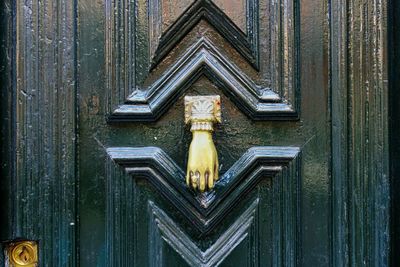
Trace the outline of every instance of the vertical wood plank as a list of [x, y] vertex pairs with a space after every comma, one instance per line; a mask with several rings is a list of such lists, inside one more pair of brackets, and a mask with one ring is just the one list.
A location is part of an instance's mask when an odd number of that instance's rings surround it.
[[[13, 170], [14, 168], [12, 159], [15, 155], [15, 151], [10, 144], [14, 143], [15, 137], [13, 133], [13, 115], [14, 105], [13, 101], [14, 95], [13, 64], [14, 60], [13, 33], [13, 0], [0, 1], [0, 89], [0, 164], [0, 221], [1, 225], [0, 232], [0, 240], [7, 240], [10, 235], [13, 222], [10, 218], [12, 213], [11, 196], [12, 180], [8, 178], [13, 177]], [[0, 255], [0, 266], [5, 266], [3, 255]]]
[[331, 32], [330, 36], [331, 44], [330, 54], [331, 66], [330, 70], [331, 76], [331, 102], [332, 124], [331, 128], [332, 140], [332, 220], [332, 266], [348, 266], [348, 229], [347, 225], [348, 219], [348, 137], [348, 79], [347, 72], [348, 68], [347, 55], [347, 0], [332, 0], [331, 5]]
[[75, 164], [76, 125], [75, 94], [76, 71], [75, 66], [75, 2], [67, 0], [49, 1], [28, 0], [15, 2], [15, 51], [16, 55], [15, 68], [16, 81], [15, 94], [15, 132], [16, 138], [15, 175], [12, 179], [11, 199], [13, 208], [12, 231], [10, 238], [20, 237], [39, 241], [41, 266], [74, 266], [76, 254], [75, 249], [75, 229], [77, 225], [75, 207], [75, 193], [76, 187]]
[[389, 236], [388, 221], [389, 217], [388, 150], [388, 110], [387, 61], [386, 54], [387, 36], [386, 32], [387, 28], [386, 1], [377, 1], [355, 0], [349, 3], [349, 81], [349, 106], [350, 112], [349, 122], [350, 148], [349, 155], [350, 159], [349, 172], [350, 178], [349, 189], [352, 193], [350, 197], [350, 229], [352, 236], [350, 247], [352, 252], [350, 263], [354, 266], [388, 266], [388, 244]]
[[400, 257], [397, 255], [400, 250], [400, 193], [400, 166], [399, 162], [400, 154], [400, 105], [398, 104], [400, 101], [400, 91], [398, 90], [400, 82], [400, 18], [398, 14], [400, 14], [400, 2], [395, 0], [392, 1], [389, 1], [388, 11], [390, 25], [388, 26], [389, 44], [388, 54], [390, 67], [389, 74], [389, 102], [390, 134], [390, 179], [391, 201], [391, 225], [390, 238], [391, 242], [390, 251], [390, 262], [391, 266], [400, 266]]
[[333, 0], [332, 5], [331, 57], [332, 93], [332, 136], [333, 158], [332, 170], [333, 174], [332, 186], [333, 192], [333, 258], [338, 265], [365, 266], [389, 266], [389, 182], [388, 131], [388, 109], [387, 30], [387, 2], [378, 0]]

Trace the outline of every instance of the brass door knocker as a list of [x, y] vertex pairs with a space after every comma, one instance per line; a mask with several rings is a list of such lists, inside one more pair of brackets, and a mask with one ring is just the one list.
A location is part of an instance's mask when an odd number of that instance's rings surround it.
[[216, 180], [219, 178], [218, 170], [219, 168], [217, 152], [213, 140], [212, 135], [214, 123], [221, 123], [221, 109], [220, 96], [216, 95], [210, 96], [186, 96], [184, 100], [185, 102], [185, 124], [191, 123], [192, 140], [189, 148], [189, 152], [186, 179], [187, 185], [201, 192], [212, 189]]

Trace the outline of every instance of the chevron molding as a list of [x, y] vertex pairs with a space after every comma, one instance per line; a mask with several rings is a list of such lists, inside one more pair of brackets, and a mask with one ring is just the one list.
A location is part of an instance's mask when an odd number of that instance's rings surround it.
[[151, 221], [150, 239], [149, 243], [154, 245], [150, 252], [159, 252], [154, 255], [150, 254], [149, 262], [151, 263], [150, 266], [162, 266], [163, 258], [163, 253], [159, 253], [162, 249], [162, 244], [165, 242], [170, 246], [191, 266], [208, 267], [215, 266], [219, 266], [223, 261], [241, 242], [247, 238], [251, 240], [251, 245], [247, 247], [249, 250], [246, 256], [251, 255], [254, 260], [253, 265], [258, 267], [258, 235], [256, 234], [255, 219], [257, 215], [257, 210], [259, 201], [257, 198], [232, 225], [210, 246], [205, 250], [200, 249], [183, 230], [161, 209], [153, 202], [149, 202]]
[[[200, 232], [205, 233], [217, 224], [227, 212], [235, 206], [243, 195], [250, 190], [263, 178], [265, 179], [272, 178], [289, 166], [292, 161], [295, 163], [295, 168], [299, 168], [297, 162], [299, 153], [299, 149], [294, 147], [254, 147], [248, 150], [219, 180], [215, 185], [215, 189], [208, 193], [200, 194], [188, 189], [185, 183], [185, 174], [167, 154], [159, 148], [154, 147], [132, 148], [117, 147], [107, 149], [107, 153], [112, 160], [123, 167], [126, 173], [130, 174], [135, 178], [145, 178], [167, 199], [179, 210], [186, 216], [188, 220], [194, 224]], [[297, 184], [298, 174], [297, 169], [294, 176], [289, 179], [295, 179], [289, 183]]]
[[[106, 62], [106, 80], [109, 95], [108, 100], [109, 121], [155, 121], [202, 75], [206, 76], [219, 87], [246, 115], [255, 120], [286, 120], [299, 119], [299, 87], [297, 54], [298, 40], [296, 14], [296, 0], [290, 0], [281, 5], [272, 1], [267, 3], [263, 0], [247, 0], [247, 29], [246, 34], [229, 19], [219, 7], [209, 0], [195, 1], [163, 34], [160, 28], [160, 0], [136, 0], [132, 1], [122, 0], [108, 0], [106, 6], [105, 50]], [[217, 46], [204, 36], [195, 42], [150, 85], [143, 85], [150, 72], [201, 20], [205, 20], [260, 73], [261, 80], [257, 82], [268, 86], [260, 86], [230, 61], [229, 56], [218, 50]], [[267, 6], [269, 16], [260, 16], [259, 6]], [[260, 33], [268, 37], [269, 42], [259, 40]]]
[[196, 25], [202, 20], [206, 21], [242, 55], [257, 71], [259, 68], [258, 19], [259, 7], [258, 0], [247, 0], [247, 14], [243, 14], [247, 17], [247, 35], [211, 0], [200, 0], [194, 1], [186, 10], [184, 16], [180, 16], [167, 30], [164, 34], [161, 31], [161, 9], [156, 7], [160, 7], [160, 0], [151, 0], [149, 4], [151, 8], [149, 8], [151, 21], [150, 24], [154, 32], [150, 36], [154, 37], [149, 40], [152, 47], [155, 43], [156, 48], [151, 49], [155, 53], [151, 53], [152, 62], [151, 68], [155, 67], [193, 28]]
[[[226, 60], [222, 54], [216, 50], [208, 39], [202, 38], [188, 50], [186, 54], [162, 76], [153, 84], [145, 90], [137, 90], [128, 96], [124, 104], [115, 109], [110, 117], [110, 120], [123, 121], [127, 120], [138, 121], [155, 121], [199, 78], [204, 75], [217, 85], [244, 113], [254, 120], [258, 120], [266, 118], [273, 119], [297, 119], [297, 113], [296, 107], [284, 100], [270, 88], [261, 88], [256, 85], [242, 72]], [[297, 102], [295, 99], [291, 99], [291, 103]]]
[[[168, 155], [159, 148], [153, 147], [132, 148], [116, 147], [107, 149], [109, 161], [107, 163], [107, 218], [111, 218], [107, 226], [108, 255], [111, 266], [121, 264], [125, 266], [133, 266], [132, 258], [144, 258], [146, 262], [153, 262], [155, 267], [160, 259], [153, 259], [149, 254], [163, 244], [167, 244], [186, 260], [188, 253], [193, 254], [200, 265], [194, 266], [213, 266], [224, 260], [224, 255], [214, 255], [202, 245], [199, 249], [195, 240], [207, 240], [221, 230], [220, 226], [224, 224], [224, 219], [232, 215], [231, 211], [240, 209], [242, 215], [234, 219], [234, 224], [226, 228], [221, 234], [217, 234], [213, 244], [226, 249], [226, 256], [230, 251], [226, 245], [231, 238], [245, 239], [253, 230], [262, 235], [259, 242], [248, 244], [250, 249], [268, 250], [271, 254], [267, 257], [277, 266], [294, 266], [298, 260], [299, 232], [300, 207], [299, 198], [301, 157], [299, 147], [252, 147], [225, 173], [221, 176], [213, 191], [203, 194], [192, 191], [185, 184], [184, 173]], [[147, 245], [135, 243], [135, 239], [142, 240], [152, 233], [154, 229], [158, 229]], [[261, 220], [265, 230], [258, 229]], [[117, 253], [123, 250], [130, 253]], [[288, 256], [282, 257], [283, 252]], [[220, 235], [225, 237], [219, 240]]]

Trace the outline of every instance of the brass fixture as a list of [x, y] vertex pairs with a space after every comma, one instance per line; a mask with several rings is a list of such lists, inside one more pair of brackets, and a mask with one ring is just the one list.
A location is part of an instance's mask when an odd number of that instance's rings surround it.
[[187, 185], [201, 192], [211, 190], [214, 186], [215, 181], [219, 179], [218, 171], [219, 168], [217, 152], [213, 141], [212, 134], [215, 123], [221, 123], [221, 104], [219, 95], [213, 95], [209, 96], [185, 96], [184, 100], [185, 104], [185, 124], [191, 124], [192, 140], [189, 148], [189, 152], [186, 179]]
[[10, 243], [7, 249], [7, 253], [9, 264], [9, 266], [14, 267], [34, 267], [38, 266], [38, 246], [36, 242], [32, 241], [17, 241], [19, 242]]

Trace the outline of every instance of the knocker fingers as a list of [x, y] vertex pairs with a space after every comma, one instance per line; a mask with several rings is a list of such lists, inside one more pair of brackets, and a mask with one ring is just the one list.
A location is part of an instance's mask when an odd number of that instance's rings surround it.
[[217, 166], [218, 165], [214, 164], [215, 165], [209, 168], [194, 168], [188, 171], [186, 178], [186, 182], [188, 186], [192, 187], [194, 190], [198, 190], [197, 189], [201, 192], [212, 189], [217, 178], [216, 175]]

